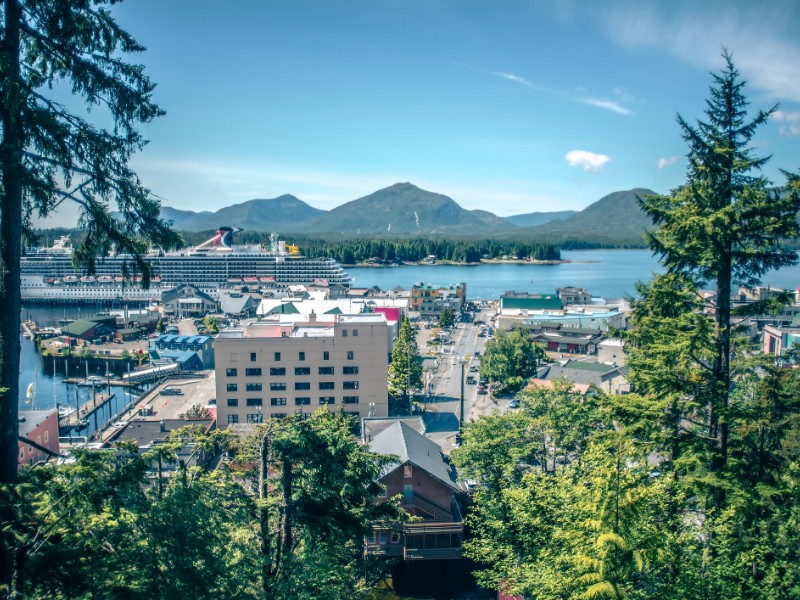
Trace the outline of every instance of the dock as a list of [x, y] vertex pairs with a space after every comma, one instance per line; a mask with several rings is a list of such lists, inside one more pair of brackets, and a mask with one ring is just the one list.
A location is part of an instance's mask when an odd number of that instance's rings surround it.
[[73, 411], [66, 416], [59, 418], [59, 430], [66, 431], [76, 428], [84, 420], [88, 421], [89, 417], [95, 416], [95, 427], [97, 430], [97, 412], [115, 397], [114, 393], [110, 394], [98, 394], [94, 400], [88, 401], [79, 407], [78, 412]]

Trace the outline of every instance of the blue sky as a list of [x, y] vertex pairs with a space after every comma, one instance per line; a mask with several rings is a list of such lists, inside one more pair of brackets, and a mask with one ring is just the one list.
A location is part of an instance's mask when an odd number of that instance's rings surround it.
[[798, 170], [800, 158], [800, 1], [648, 2], [417, 0], [317, 0], [212, 2], [208, 0], [131, 0], [113, 8], [121, 24], [149, 49], [137, 57], [157, 84], [156, 100], [168, 113], [144, 129], [150, 145], [133, 161], [143, 180], [166, 204], [180, 209], [211, 210], [250, 199], [291, 193], [315, 207], [329, 209], [402, 180], [451, 197], [467, 209], [483, 208], [500, 215], [582, 208], [613, 191], [645, 186], [664, 193], [683, 181], [686, 148], [674, 119], [677, 112], [691, 121], [701, 117], [712, 71], [721, 67], [720, 48], [727, 45], [748, 84], [747, 93], [754, 109], [781, 103], [780, 115], [760, 130], [755, 141], [761, 153], [774, 155], [766, 174], [780, 183], [779, 169]]

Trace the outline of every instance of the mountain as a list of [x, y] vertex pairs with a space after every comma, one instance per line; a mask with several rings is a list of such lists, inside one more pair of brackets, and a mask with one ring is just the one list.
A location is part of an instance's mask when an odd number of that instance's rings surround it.
[[273, 231], [297, 233], [307, 230], [305, 225], [326, 211], [314, 208], [292, 195], [286, 194], [273, 199], [255, 199], [219, 209], [215, 212], [206, 211], [197, 213], [166, 207], [162, 208], [162, 217], [173, 221], [175, 229], [182, 231], [197, 231], [214, 230], [221, 226], [240, 227], [249, 231], [269, 232]]
[[570, 217], [579, 211], [567, 210], [566, 211], [546, 212], [536, 212], [505, 217], [505, 220], [518, 227], [531, 227]]
[[642, 236], [644, 231], [652, 226], [652, 221], [639, 207], [637, 197], [656, 193], [651, 190], [643, 188], [636, 188], [631, 190], [615, 192], [603, 197], [583, 210], [567, 218], [524, 229], [528, 235], [542, 242], [572, 245], [612, 245], [643, 246]]
[[487, 211], [463, 209], [452, 199], [444, 195], [423, 190], [409, 183], [398, 183], [335, 208], [308, 224], [306, 231], [310, 233], [334, 232], [344, 234], [373, 235], [391, 235], [396, 234], [419, 235], [444, 234], [463, 236], [511, 233], [514, 228], [505, 220]]

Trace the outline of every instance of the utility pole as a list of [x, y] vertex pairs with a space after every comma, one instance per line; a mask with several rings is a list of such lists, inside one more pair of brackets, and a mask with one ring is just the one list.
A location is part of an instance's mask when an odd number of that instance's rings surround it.
[[463, 358], [460, 358], [460, 414], [459, 425], [463, 424], [464, 420], [464, 374], [465, 362]]

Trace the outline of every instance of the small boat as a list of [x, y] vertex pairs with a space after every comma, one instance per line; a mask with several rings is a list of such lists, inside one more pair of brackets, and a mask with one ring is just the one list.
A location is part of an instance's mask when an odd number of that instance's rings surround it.
[[30, 404], [33, 400], [35, 389], [34, 383], [33, 382], [28, 385], [26, 393], [26, 398], [25, 403]]
[[68, 275], [63, 278], [63, 283], [66, 284], [75, 284], [79, 282], [79, 278], [76, 276], [72, 275]]
[[89, 423], [88, 421], [89, 420], [84, 418], [77, 421], [74, 427], [74, 429], [79, 430], [81, 430], [87, 427]]
[[114, 282], [114, 278], [111, 276], [99, 276], [97, 279], [98, 283], [105, 284], [109, 284]]
[[77, 385], [83, 387], [92, 387], [101, 388], [106, 387], [107, 381], [101, 377], [97, 376], [91, 376], [85, 380], [78, 383]]

